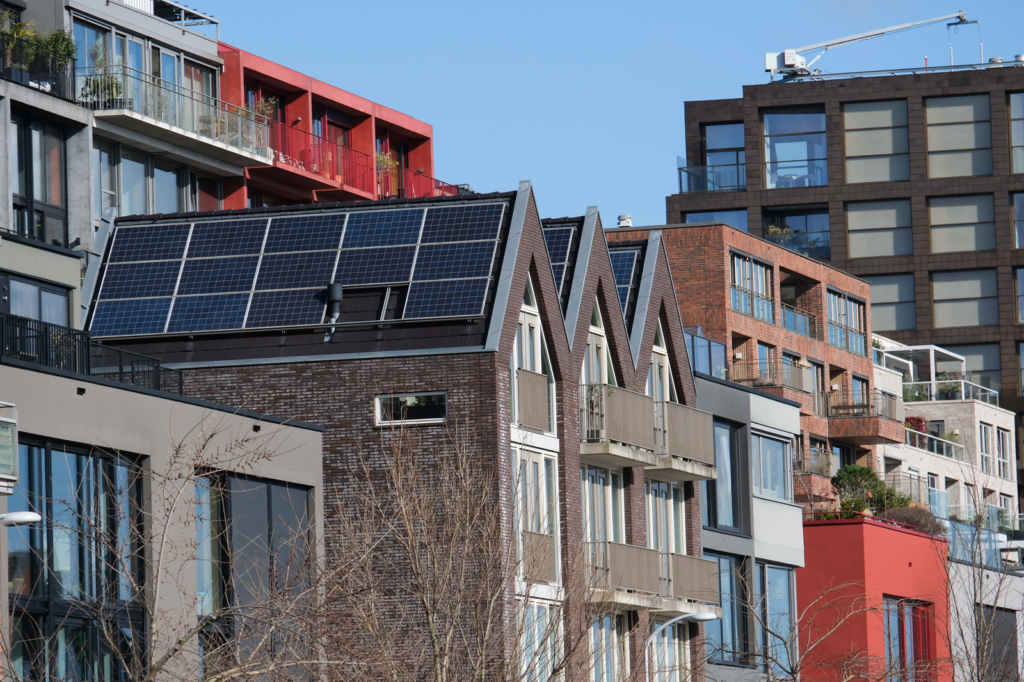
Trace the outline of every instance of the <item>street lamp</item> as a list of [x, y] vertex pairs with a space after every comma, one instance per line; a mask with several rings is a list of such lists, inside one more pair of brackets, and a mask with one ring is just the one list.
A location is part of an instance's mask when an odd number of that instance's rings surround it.
[[20, 512], [10, 512], [0, 514], [0, 525], [7, 527], [16, 526], [29, 525], [39, 523], [42, 519], [41, 515], [34, 512], [22, 511]]
[[651, 677], [651, 662], [648, 656], [648, 649], [650, 645], [655, 639], [657, 635], [667, 628], [678, 623], [686, 620], [690, 620], [694, 622], [705, 622], [721, 618], [714, 612], [704, 611], [680, 615], [662, 624], [651, 633], [647, 638], [644, 645], [644, 656], [648, 658], [647, 673], [648, 681]]

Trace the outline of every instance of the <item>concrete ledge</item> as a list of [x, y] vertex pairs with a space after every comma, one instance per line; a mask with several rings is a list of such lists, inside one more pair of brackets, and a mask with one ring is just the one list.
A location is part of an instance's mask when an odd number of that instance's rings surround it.
[[671, 456], [657, 457], [657, 464], [652, 467], [645, 467], [645, 477], [653, 479], [672, 482], [693, 481], [704, 481], [717, 479], [717, 468], [703, 463]]
[[612, 442], [604, 442], [596, 443], [582, 442], [580, 446], [580, 458], [582, 463], [604, 467], [616, 468], [653, 467], [658, 465], [658, 459], [654, 452], [640, 449]]

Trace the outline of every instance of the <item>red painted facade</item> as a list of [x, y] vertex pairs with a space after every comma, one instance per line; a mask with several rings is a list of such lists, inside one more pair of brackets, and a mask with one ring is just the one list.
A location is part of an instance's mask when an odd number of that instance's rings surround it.
[[[431, 125], [225, 43], [219, 43], [219, 55], [224, 61], [220, 98], [227, 102], [252, 109], [263, 99], [262, 113], [270, 119], [269, 147], [274, 157], [273, 165], [246, 168], [245, 177], [224, 182], [224, 208], [386, 198], [390, 196], [418, 197], [457, 193], [454, 187], [433, 180], [433, 130]], [[378, 162], [378, 151], [392, 161]]]
[[[917, 654], [927, 672], [914, 678], [945, 682], [952, 679], [948, 638], [947, 543], [945, 539], [873, 519], [806, 521], [804, 525], [805, 566], [796, 570], [798, 613], [801, 618], [801, 648], [805, 652], [803, 678], [807, 680], [831, 682], [845, 678], [841, 666], [852, 666], [854, 680], [877, 679], [886, 676], [886, 631], [883, 616], [886, 599], [890, 608], [890, 628], [893, 624], [893, 605], [898, 604], [913, 611], [913, 626], [918, 628]], [[837, 629], [826, 637], [821, 635], [837, 625]]]

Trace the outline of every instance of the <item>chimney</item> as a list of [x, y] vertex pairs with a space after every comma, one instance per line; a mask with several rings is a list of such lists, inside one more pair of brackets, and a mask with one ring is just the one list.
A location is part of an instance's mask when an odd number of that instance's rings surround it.
[[623, 228], [632, 227], [632, 215], [618, 215], [618, 227]]

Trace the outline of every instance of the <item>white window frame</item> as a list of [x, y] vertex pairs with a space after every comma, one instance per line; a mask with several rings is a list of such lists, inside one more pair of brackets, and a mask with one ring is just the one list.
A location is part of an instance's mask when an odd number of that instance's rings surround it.
[[[536, 298], [532, 281], [528, 279], [510, 359], [510, 387], [512, 398], [510, 409], [511, 421], [517, 425], [519, 420], [519, 406], [518, 369], [522, 369], [548, 377], [549, 404], [549, 417], [550, 429], [546, 433], [557, 434], [557, 420], [555, 416], [555, 408], [554, 379], [543, 331], [539, 308], [535, 306]], [[542, 370], [547, 363], [547, 374]]]
[[[685, 555], [687, 547], [685, 495], [683, 485], [650, 479], [646, 479], [645, 484], [645, 497], [647, 536], [647, 545], [649, 549], [657, 549], [662, 552]], [[654, 526], [658, 511], [656, 507], [662, 500], [653, 493], [656, 487], [665, 489], [666, 494], [664, 514], [668, 547], [664, 548], [655, 547], [656, 530]], [[677, 509], [679, 518], [677, 523], [676, 516]]]
[[[594, 472], [595, 479], [604, 474], [604, 482], [600, 485], [605, 511], [605, 523], [608, 531], [606, 541], [625, 543], [625, 519], [623, 485], [623, 472], [619, 470], [593, 466], [583, 465], [579, 468], [581, 472], [581, 506], [583, 521], [583, 531], [586, 542], [590, 542], [592, 537], [590, 524], [594, 511], [590, 502], [591, 487], [597, 485], [591, 483], [590, 473]], [[618, 486], [615, 485], [618, 478]]]
[[[520, 637], [519, 650], [520, 668], [523, 680], [542, 682], [549, 680], [550, 670], [559, 664], [562, 651], [562, 631], [561, 612], [559, 605], [543, 601], [529, 600], [517, 600], [517, 615]], [[545, 659], [535, 653], [542, 647], [547, 649], [547, 658], [551, 667], [548, 671], [532, 669], [534, 665], [541, 665]], [[546, 621], [543, 633], [536, 626], [538, 613], [545, 613]]]
[[[683, 682], [690, 679], [689, 632], [689, 624], [684, 622], [673, 625], [661, 630], [651, 642], [648, 648], [648, 656], [647, 665], [651, 673], [649, 677], [650, 682]], [[651, 636], [667, 621], [663, 618], [659, 619], [651, 618]], [[667, 660], [667, 649], [672, 649], [674, 653], [674, 662]]]
[[[418, 391], [414, 392], [405, 392], [375, 395], [374, 400], [374, 404], [375, 422], [376, 426], [425, 425], [446, 423], [448, 420], [448, 395], [447, 391]], [[445, 396], [445, 418], [419, 419], [412, 419], [384, 420], [382, 411], [381, 400], [385, 398], [412, 396], [429, 396], [432, 395], [441, 395]]]
[[[529, 532], [552, 536], [554, 545], [555, 583], [560, 582], [560, 551], [557, 458], [541, 452], [513, 447], [513, 512], [518, 556], [523, 557], [523, 532]], [[516, 573], [523, 574], [523, 566], [521, 561]], [[549, 479], [547, 475], [549, 465], [553, 474]]]
[[983, 473], [990, 474], [994, 473], [992, 445], [993, 447], [993, 426], [980, 421], [979, 426], [979, 440], [980, 464]]
[[[589, 640], [590, 664], [593, 668], [587, 676], [597, 682], [614, 682], [625, 679], [629, 670], [629, 656], [628, 639], [626, 635], [624, 617], [619, 614], [592, 615], [588, 636]], [[613, 670], [603, 670], [603, 665], [606, 658], [606, 649], [603, 643], [596, 640], [595, 635], [611, 640], [611, 650], [613, 654]], [[599, 677], [595, 661], [599, 658], [601, 662], [603, 675]], [[606, 632], [606, 624], [610, 625], [610, 632]]]
[[997, 475], [1001, 478], [1008, 480], [1013, 480], [1011, 464], [1012, 459], [1010, 450], [1011, 446], [1011, 435], [1010, 431], [997, 427], [996, 432]]
[[[584, 360], [581, 368], [580, 385], [597, 384], [618, 385], [608, 350], [608, 341], [600, 308], [595, 298], [594, 310], [592, 314]], [[593, 325], [593, 320], [596, 316], [599, 326]], [[595, 368], [598, 376], [593, 376]]]
[[[750, 450], [750, 458], [752, 469], [752, 488], [755, 495], [760, 498], [778, 501], [793, 502], [793, 487], [792, 483], [793, 471], [793, 447], [792, 440], [784, 438], [777, 434], [764, 432], [758, 430], [751, 433]], [[784, 444], [785, 472], [783, 477], [785, 488], [785, 493], [783, 498], [765, 494], [762, 479], [761, 447], [754, 447], [756, 438], [764, 438]]]

